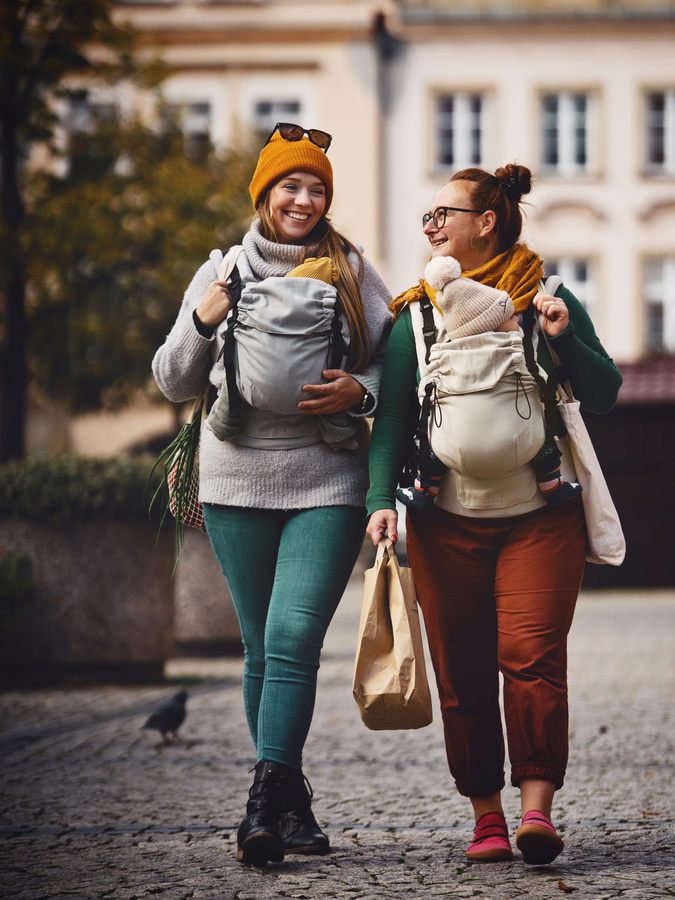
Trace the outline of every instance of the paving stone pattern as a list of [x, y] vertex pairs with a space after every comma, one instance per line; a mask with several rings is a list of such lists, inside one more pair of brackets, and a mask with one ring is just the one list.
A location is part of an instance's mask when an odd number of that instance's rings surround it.
[[[315, 811], [330, 837], [333, 853], [325, 858], [288, 857], [284, 863], [257, 870], [235, 862], [236, 828], [243, 812], [254, 760], [241, 700], [241, 659], [175, 660], [168, 666], [169, 685], [9, 692], [0, 697], [0, 897], [16, 900], [80, 900], [154, 898], [165, 900], [261, 900], [267, 898], [378, 900], [445, 897], [544, 900], [562, 897], [637, 900], [675, 896], [675, 820], [673, 815], [675, 732], [673, 723], [675, 591], [585, 593], [580, 601], [570, 642], [571, 751], [567, 782], [556, 798], [553, 817], [567, 845], [553, 865], [527, 868], [517, 854], [513, 863], [471, 864], [463, 856], [473, 831], [468, 801], [458, 796], [447, 770], [439, 716], [429, 728], [411, 732], [370, 732], [363, 727], [350, 692], [362, 579], [354, 576], [331, 628], [324, 649], [315, 717], [305, 753], [306, 769], [315, 790]], [[157, 733], [140, 730], [147, 714], [179, 684], [189, 687], [188, 715], [179, 744], [163, 747]], [[506, 815], [514, 833], [519, 819], [518, 792], [509, 786], [505, 792]]]

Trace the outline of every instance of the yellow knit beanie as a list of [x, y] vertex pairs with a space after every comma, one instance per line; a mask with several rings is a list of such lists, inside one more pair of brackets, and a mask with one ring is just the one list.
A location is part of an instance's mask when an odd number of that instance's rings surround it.
[[304, 277], [323, 281], [328, 284], [335, 284], [339, 277], [339, 272], [337, 268], [329, 257], [314, 258], [310, 257], [286, 275], [285, 277]]
[[262, 150], [249, 189], [253, 204], [256, 210], [265, 191], [283, 176], [296, 171], [308, 172], [315, 175], [323, 182], [326, 192], [326, 204], [324, 213], [328, 212], [333, 197], [333, 175], [331, 163], [324, 151], [304, 137], [299, 141], [285, 141], [277, 131]]

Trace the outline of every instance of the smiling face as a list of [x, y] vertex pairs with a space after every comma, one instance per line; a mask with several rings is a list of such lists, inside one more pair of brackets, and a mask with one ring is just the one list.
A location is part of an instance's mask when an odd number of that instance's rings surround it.
[[287, 243], [300, 243], [309, 235], [320, 219], [326, 207], [326, 189], [322, 181], [314, 175], [306, 172], [298, 171], [284, 176], [271, 188], [269, 198], [270, 215], [279, 241]]
[[[447, 211], [445, 224], [437, 229], [432, 220], [425, 225], [423, 230], [429, 241], [432, 251], [432, 257], [443, 256], [451, 256], [458, 260], [463, 271], [474, 269], [493, 256], [492, 248], [485, 257], [485, 250], [479, 253], [471, 247], [471, 237], [478, 238], [484, 234], [486, 225], [482, 213]], [[456, 207], [470, 210], [474, 208], [471, 190], [472, 183], [458, 180], [447, 183], [435, 197], [429, 211], [432, 212], [439, 207]]]

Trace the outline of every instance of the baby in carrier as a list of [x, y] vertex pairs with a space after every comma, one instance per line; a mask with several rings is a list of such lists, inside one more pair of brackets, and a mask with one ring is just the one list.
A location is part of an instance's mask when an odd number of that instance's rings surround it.
[[[433, 382], [436, 409], [429, 435], [428, 484], [423, 485], [419, 471], [413, 487], [397, 489], [399, 502], [417, 509], [427, 509], [433, 506], [443, 475], [448, 467], [461, 472], [466, 465], [489, 472], [492, 452], [495, 466], [510, 464], [513, 446], [534, 471], [539, 489], [550, 507], [558, 507], [579, 495], [583, 489], [577, 483], [563, 481], [560, 469], [561, 452], [556, 445], [555, 435], [562, 437], [564, 431], [553, 392], [545, 389], [545, 372], [528, 373], [518, 320], [508, 293], [462, 277], [460, 265], [453, 257], [437, 257], [428, 262], [424, 278], [436, 291], [436, 303], [442, 313], [449, 341], [433, 344], [426, 382]], [[513, 404], [517, 416], [504, 419], [504, 403]], [[479, 459], [467, 461], [473, 451]]]
[[[268, 278], [242, 291], [234, 332], [234, 381], [226, 376], [208, 418], [208, 426], [220, 440], [236, 440], [242, 429], [247, 408], [253, 407], [281, 415], [298, 414], [297, 402], [308, 397], [301, 385], [320, 383], [322, 370], [329, 368], [342, 368], [346, 350], [335, 302], [337, 295], [334, 285], [339, 272], [329, 257], [307, 259], [284, 277]], [[346, 412], [316, 416], [321, 437], [335, 450], [357, 450], [355, 420]]]

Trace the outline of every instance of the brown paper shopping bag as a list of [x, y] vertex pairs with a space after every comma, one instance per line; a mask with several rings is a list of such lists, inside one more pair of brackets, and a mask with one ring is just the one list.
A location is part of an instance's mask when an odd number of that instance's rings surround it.
[[433, 719], [430, 692], [427, 679], [419, 615], [411, 569], [399, 565], [391, 539], [385, 538], [379, 544], [374, 567], [366, 571], [353, 683], [353, 693], [365, 726], [372, 730], [416, 729], [429, 725]]

